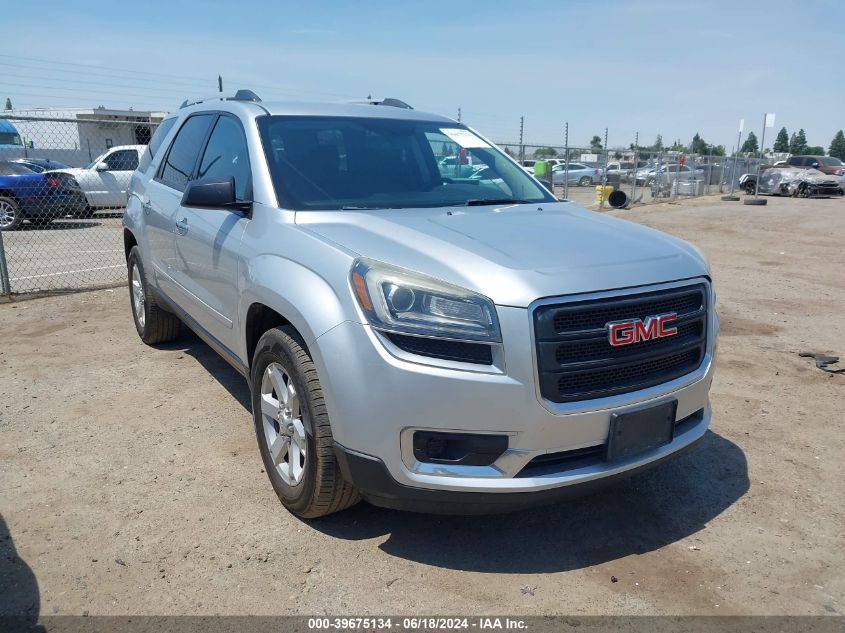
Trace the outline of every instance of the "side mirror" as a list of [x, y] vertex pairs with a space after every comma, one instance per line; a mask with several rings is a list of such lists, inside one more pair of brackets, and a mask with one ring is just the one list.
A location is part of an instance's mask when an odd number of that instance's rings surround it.
[[817, 162], [813, 162], [811, 165], [812, 168], [816, 168], [816, 170], [819, 166], [819, 163]]
[[249, 211], [252, 206], [252, 201], [237, 201], [235, 193], [235, 185], [234, 176], [214, 177], [200, 179], [192, 181], [188, 184], [182, 198], [181, 205], [187, 207]]
[[108, 171], [109, 167], [107, 163], [103, 162], [100, 162], [95, 165], [95, 170], [99, 172], [104, 171]]

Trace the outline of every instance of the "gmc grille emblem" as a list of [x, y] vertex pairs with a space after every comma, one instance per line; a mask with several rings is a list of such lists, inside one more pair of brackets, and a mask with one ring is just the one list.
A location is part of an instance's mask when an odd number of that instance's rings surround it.
[[628, 345], [649, 340], [672, 336], [678, 333], [678, 328], [670, 324], [677, 319], [677, 313], [668, 313], [666, 314], [647, 317], [645, 320], [637, 319], [607, 323], [609, 344], [614, 347]]

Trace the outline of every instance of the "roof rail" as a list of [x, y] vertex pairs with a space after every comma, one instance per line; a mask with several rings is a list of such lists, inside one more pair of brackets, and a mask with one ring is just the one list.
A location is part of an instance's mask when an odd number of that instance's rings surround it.
[[240, 89], [231, 97], [226, 97], [221, 94], [219, 94], [197, 99], [185, 99], [180, 106], [180, 109], [192, 105], [198, 104], [206, 101], [217, 100], [224, 100], [246, 101], [260, 103], [261, 101], [260, 97], [253, 91], [246, 89]]
[[414, 108], [405, 102], [395, 98], [384, 98], [380, 99], [367, 97], [367, 99], [353, 101], [350, 103], [359, 104], [380, 105], [400, 108], [405, 109], [412, 109]]

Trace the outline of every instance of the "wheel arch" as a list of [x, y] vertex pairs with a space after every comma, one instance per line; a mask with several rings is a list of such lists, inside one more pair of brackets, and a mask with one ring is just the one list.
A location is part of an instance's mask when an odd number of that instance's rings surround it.
[[135, 236], [130, 229], [124, 227], [123, 234], [124, 247], [125, 255], [125, 260], [128, 261], [130, 252], [133, 247], [138, 245], [138, 242]]
[[[246, 288], [241, 297], [243, 330], [241, 340], [244, 365], [250, 368], [257, 344], [263, 333], [274, 327], [289, 325], [299, 333], [306, 348], [310, 350], [317, 338], [332, 328], [349, 319], [347, 315], [355, 314], [351, 293], [346, 297], [338, 294], [328, 281], [313, 271], [288, 259], [270, 255], [257, 258], [250, 263]], [[271, 287], [249, 283], [258, 280], [273, 280], [278, 284]]]

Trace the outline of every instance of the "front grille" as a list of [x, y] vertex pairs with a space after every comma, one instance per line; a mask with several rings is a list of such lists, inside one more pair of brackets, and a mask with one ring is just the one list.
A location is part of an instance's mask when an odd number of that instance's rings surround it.
[[492, 350], [490, 345], [479, 343], [471, 343], [391, 333], [385, 333], [388, 339], [392, 341], [399, 348], [411, 353], [434, 358], [484, 365], [492, 365]]
[[[707, 305], [707, 291], [704, 283], [667, 290], [578, 302], [543, 305], [533, 311], [541, 393], [544, 398], [556, 402], [569, 402], [625, 393], [667, 382], [694, 371], [703, 361], [706, 347]], [[607, 323], [645, 318], [674, 312], [678, 316], [674, 324], [679, 332], [675, 335], [616, 347], [609, 345]]]

